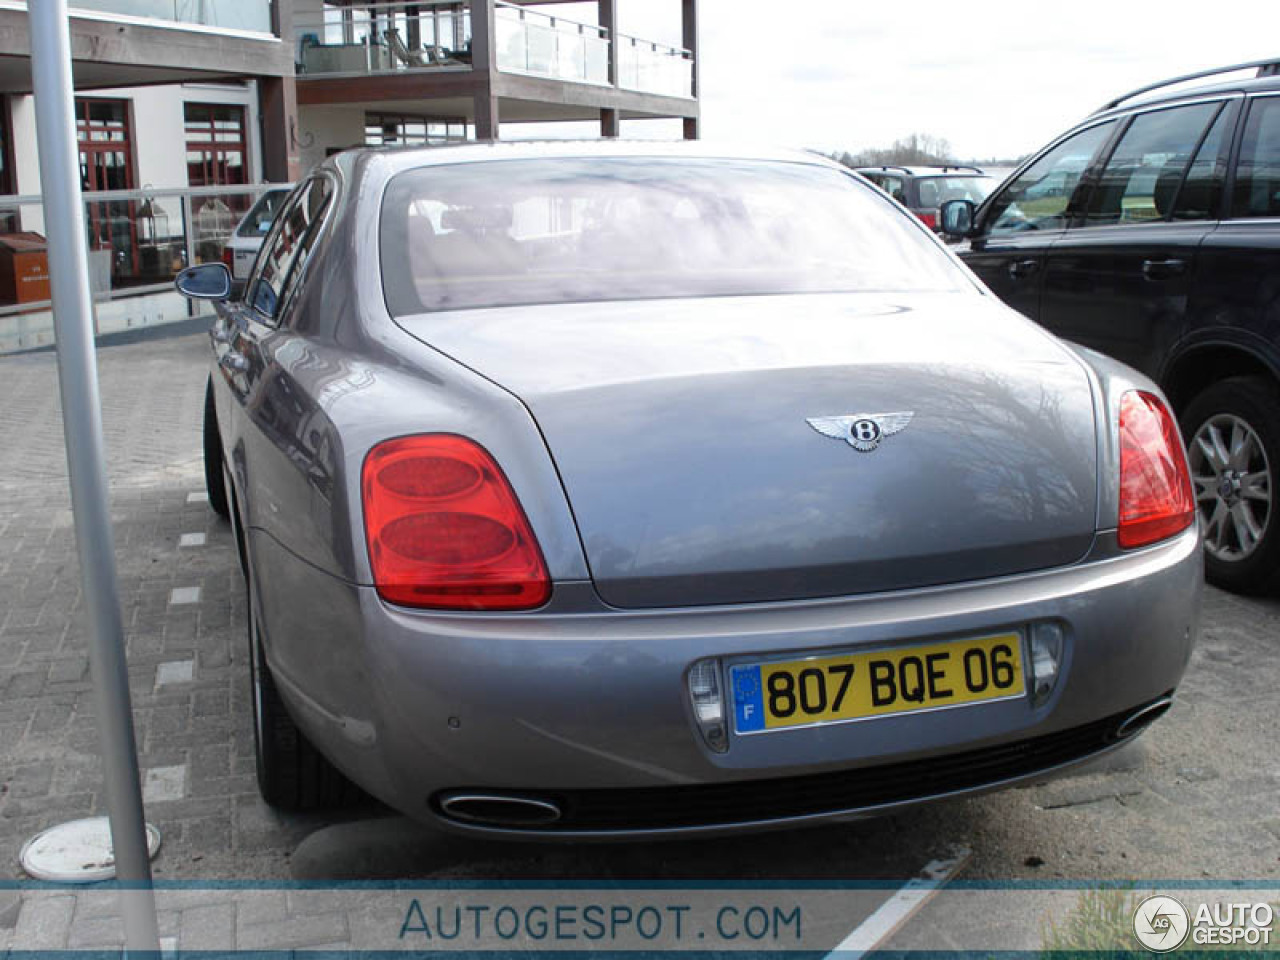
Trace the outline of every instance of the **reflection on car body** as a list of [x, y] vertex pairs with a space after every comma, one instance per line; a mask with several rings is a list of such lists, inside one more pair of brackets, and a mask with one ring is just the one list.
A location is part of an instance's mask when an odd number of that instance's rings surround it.
[[[1040, 776], [1123, 743], [1169, 705], [1196, 635], [1202, 565], [1185, 460], [1158, 389], [1132, 370], [1061, 344], [989, 296], [922, 224], [856, 175], [818, 158], [667, 144], [567, 143], [345, 153], [329, 160], [289, 196], [268, 237], [243, 299], [220, 303], [205, 423], [210, 502], [231, 516], [247, 576], [259, 784], [270, 802], [297, 808], [345, 801], [360, 787], [413, 816], [452, 829], [509, 836], [593, 837], [749, 829], [855, 817]], [[835, 418], [869, 450], [822, 435], [810, 422]]]

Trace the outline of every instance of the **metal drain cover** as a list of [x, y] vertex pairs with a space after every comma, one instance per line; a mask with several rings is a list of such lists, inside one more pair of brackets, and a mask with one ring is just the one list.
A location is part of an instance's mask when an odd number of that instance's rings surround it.
[[[95, 817], [68, 822], [45, 830], [26, 842], [20, 852], [21, 867], [33, 878], [64, 883], [89, 883], [114, 878], [116, 871], [108, 817]], [[154, 859], [160, 847], [162, 837], [156, 827], [146, 823], [149, 856]]]

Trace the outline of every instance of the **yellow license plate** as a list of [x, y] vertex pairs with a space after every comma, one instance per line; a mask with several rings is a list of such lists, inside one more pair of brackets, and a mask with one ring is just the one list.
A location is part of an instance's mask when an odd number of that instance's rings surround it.
[[733, 666], [729, 674], [734, 703], [736, 732], [751, 733], [782, 728], [859, 719], [1018, 697], [1025, 691], [1021, 638], [1016, 632], [999, 635], [870, 652]]

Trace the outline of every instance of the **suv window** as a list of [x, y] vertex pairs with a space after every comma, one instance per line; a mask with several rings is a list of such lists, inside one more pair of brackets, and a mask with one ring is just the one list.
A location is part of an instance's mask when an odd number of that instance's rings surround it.
[[1280, 98], [1268, 97], [1255, 100], [1251, 106], [1238, 161], [1232, 207], [1233, 217], [1280, 217]]
[[1085, 223], [1089, 226], [1125, 224], [1162, 220], [1169, 216], [1184, 174], [1208, 124], [1221, 108], [1220, 103], [1203, 103], [1142, 114], [1133, 119], [1107, 163], [1091, 196]]
[[275, 320], [285, 299], [285, 288], [295, 264], [306, 257], [332, 193], [332, 183], [325, 177], [317, 177], [304, 186], [282, 210], [258, 260], [257, 275], [250, 280], [246, 300], [264, 319]]
[[920, 207], [939, 207], [942, 203], [956, 199], [965, 199], [977, 205], [983, 201], [997, 183], [994, 178], [983, 176], [939, 176], [920, 179], [917, 183]]
[[1116, 121], [1108, 121], [1082, 131], [1068, 138], [1039, 158], [996, 198], [986, 217], [990, 234], [1004, 234], [1029, 230], [1060, 229], [1065, 225], [1068, 207], [1075, 189], [1091, 159], [1112, 134]]
[[880, 174], [863, 174], [892, 197], [900, 202], [905, 203], [905, 182], [902, 178]]
[[1234, 110], [1224, 106], [1199, 148], [1178, 194], [1173, 212], [1173, 220], [1193, 220], [1216, 219], [1220, 216], [1222, 195], [1227, 163], [1225, 149], [1233, 123]]

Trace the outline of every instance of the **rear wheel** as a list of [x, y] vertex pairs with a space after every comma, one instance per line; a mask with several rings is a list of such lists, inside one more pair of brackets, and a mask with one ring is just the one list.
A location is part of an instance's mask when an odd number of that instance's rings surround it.
[[366, 799], [365, 794], [332, 765], [311, 743], [292, 720], [278, 691], [265, 657], [252, 573], [249, 577], [249, 645], [256, 768], [260, 792], [266, 802], [274, 807], [294, 811], [308, 811], [353, 806]]
[[212, 378], [207, 382], [203, 421], [203, 453], [205, 484], [209, 503], [214, 512], [224, 518], [229, 518], [229, 506], [224, 475], [223, 458], [214, 402]]
[[1181, 417], [1205, 547], [1206, 579], [1228, 590], [1251, 593], [1273, 589], [1280, 581], [1280, 518], [1275, 512], [1274, 471], [1280, 467], [1280, 390], [1261, 378], [1238, 377], [1224, 380], [1204, 390], [1188, 404]]

